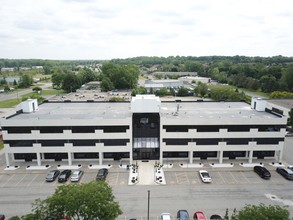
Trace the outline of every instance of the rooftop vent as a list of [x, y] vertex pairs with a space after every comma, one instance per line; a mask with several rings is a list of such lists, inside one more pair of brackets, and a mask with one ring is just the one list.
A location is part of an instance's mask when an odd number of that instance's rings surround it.
[[39, 110], [38, 108], [38, 104], [37, 99], [29, 99], [21, 103], [21, 108], [24, 114], [25, 113], [31, 113]]

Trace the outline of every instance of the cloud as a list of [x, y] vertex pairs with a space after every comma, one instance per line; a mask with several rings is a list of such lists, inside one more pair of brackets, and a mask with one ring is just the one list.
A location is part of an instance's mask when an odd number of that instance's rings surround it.
[[44, 0], [40, 1], [30, 0], [12, 0], [8, 1], [2, 1], [0, 11], [1, 15], [0, 24], [0, 42], [1, 46], [0, 57], [17, 58], [26, 58], [77, 59], [86, 58], [95, 59], [146, 55], [153, 56], [189, 55], [193, 56], [210, 55], [216, 54], [221, 55], [251, 54], [268, 56], [276, 54], [293, 55], [292, 38], [293, 14], [290, 9], [293, 5], [292, 0], [283, 0], [279, 2], [274, 0], [260, 1], [248, 0], [244, 1], [226, 0], [217, 1], [211, 0], [184, 0], [180, 2], [173, 0], [149, 0], [145, 1], [125, 0], [121, 1], [111, 0], [104, 1], [98, 0]]

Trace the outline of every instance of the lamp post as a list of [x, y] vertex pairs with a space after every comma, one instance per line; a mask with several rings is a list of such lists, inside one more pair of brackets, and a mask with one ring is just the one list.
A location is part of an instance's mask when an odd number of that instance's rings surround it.
[[150, 202], [150, 190], [148, 190], [148, 207], [147, 220], [149, 220], [149, 216]]

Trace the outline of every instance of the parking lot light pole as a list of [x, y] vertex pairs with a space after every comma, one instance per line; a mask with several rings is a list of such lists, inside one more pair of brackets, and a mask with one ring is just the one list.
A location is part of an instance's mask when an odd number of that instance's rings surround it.
[[148, 207], [147, 220], [149, 220], [149, 216], [150, 202], [150, 190], [148, 190]]

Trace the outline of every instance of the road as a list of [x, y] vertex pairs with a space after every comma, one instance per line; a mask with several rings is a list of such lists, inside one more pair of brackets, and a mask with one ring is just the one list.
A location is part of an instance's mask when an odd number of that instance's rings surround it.
[[[32, 92], [32, 89], [26, 89], [28, 90], [19, 91], [21, 92], [9, 93], [0, 93], [0, 101], [2, 101], [16, 98], [21, 97], [21, 96]], [[47, 83], [40, 86], [42, 89], [46, 89], [50, 87], [51, 85], [52, 87], [52, 83]]]

